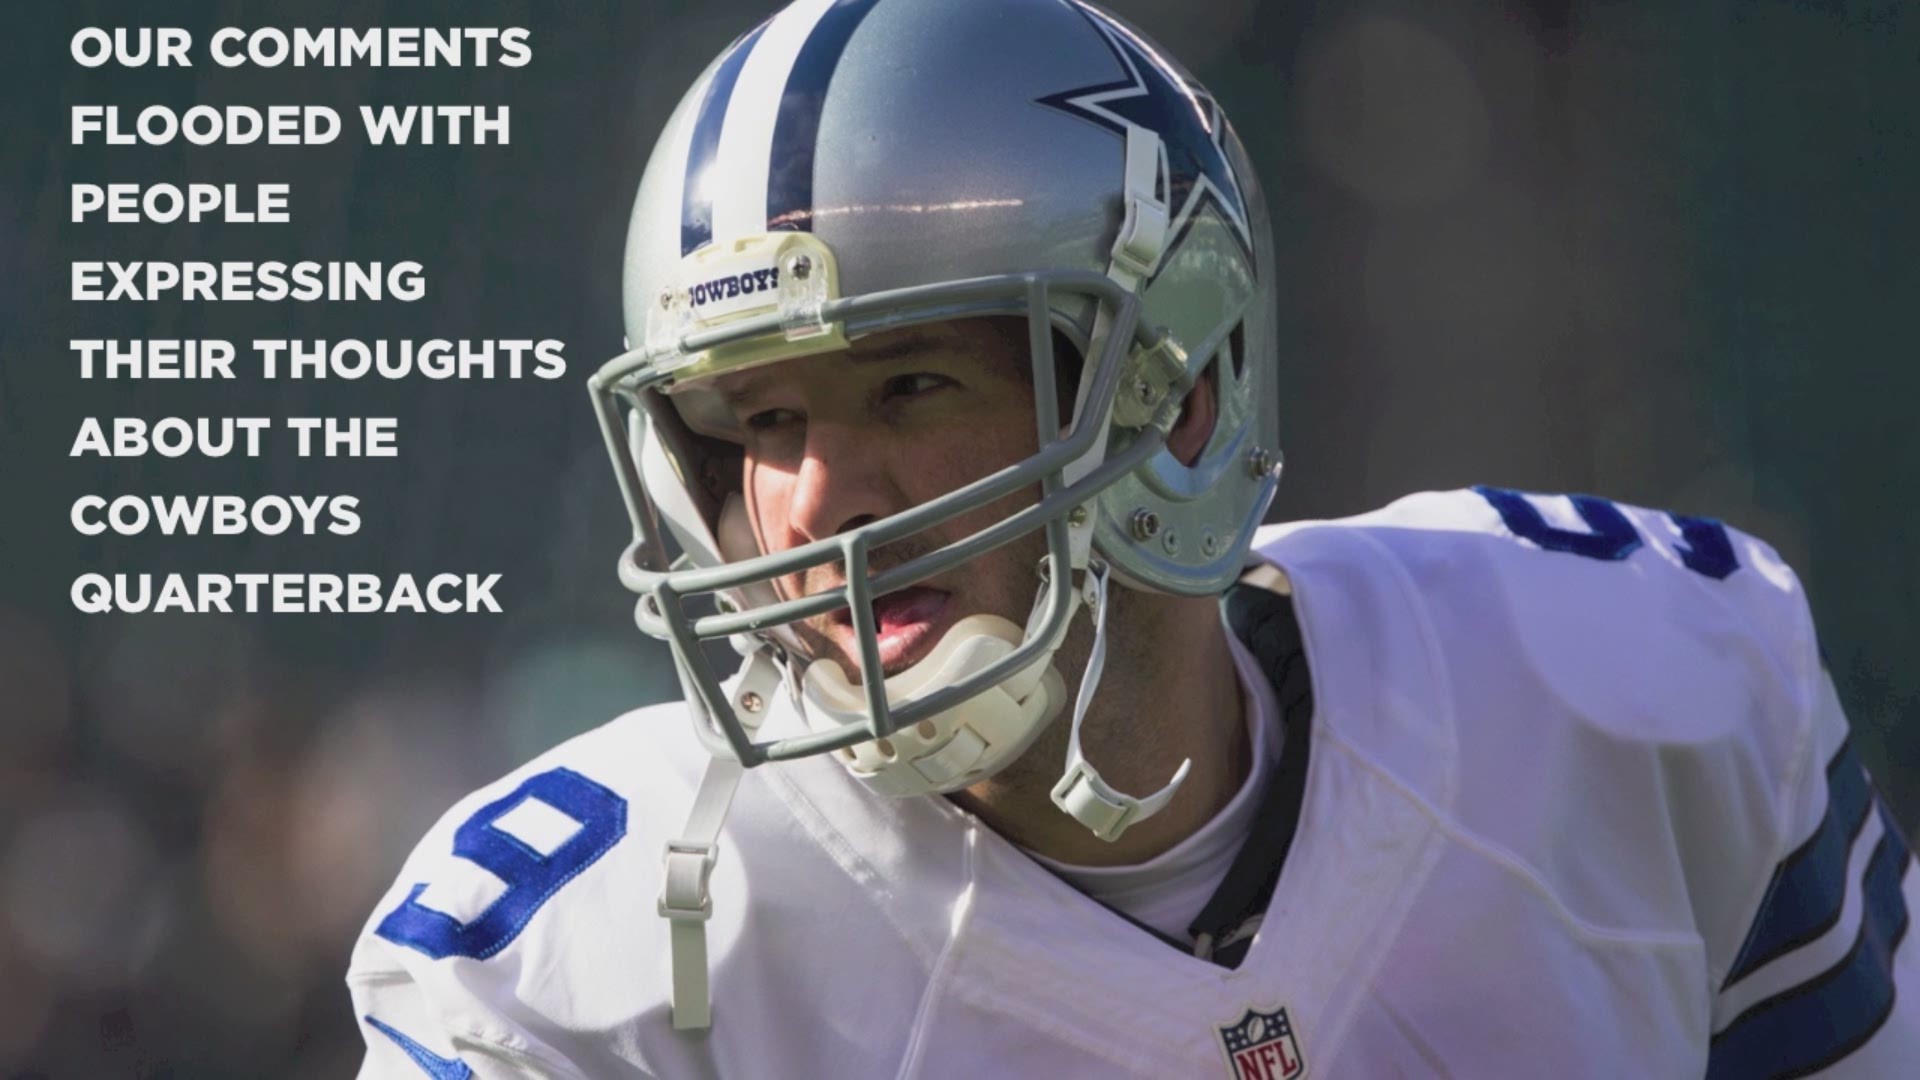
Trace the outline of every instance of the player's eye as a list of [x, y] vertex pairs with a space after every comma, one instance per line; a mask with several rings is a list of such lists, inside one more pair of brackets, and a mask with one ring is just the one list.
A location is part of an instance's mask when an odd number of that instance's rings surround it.
[[802, 417], [795, 409], [775, 408], [758, 411], [747, 416], [743, 422], [745, 427], [756, 432], [766, 432], [778, 430], [784, 426], [801, 421]]
[[931, 372], [918, 372], [889, 377], [882, 386], [881, 395], [883, 400], [892, 401], [915, 398], [949, 387], [959, 385], [951, 379]]

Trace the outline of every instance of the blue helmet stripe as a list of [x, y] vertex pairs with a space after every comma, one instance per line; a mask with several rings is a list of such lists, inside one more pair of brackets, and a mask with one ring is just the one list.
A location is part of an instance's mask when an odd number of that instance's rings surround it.
[[735, 43], [722, 59], [703, 97], [690, 140], [682, 197], [681, 252], [684, 256], [711, 240], [713, 233], [713, 184], [707, 177], [716, 159], [725, 116], [740, 72], [770, 20], [760, 24]]
[[772, 141], [767, 194], [767, 228], [811, 231], [815, 154], [820, 119], [828, 86], [849, 39], [877, 0], [837, 0], [819, 19], [796, 57], [782, 95]]

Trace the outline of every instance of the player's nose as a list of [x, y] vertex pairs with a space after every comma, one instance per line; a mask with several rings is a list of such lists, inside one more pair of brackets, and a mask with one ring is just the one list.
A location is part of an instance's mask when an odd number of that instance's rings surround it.
[[828, 538], [904, 509], [903, 498], [889, 472], [889, 455], [853, 425], [834, 423], [809, 424], [805, 456], [797, 473], [788, 515], [791, 530], [805, 542]]

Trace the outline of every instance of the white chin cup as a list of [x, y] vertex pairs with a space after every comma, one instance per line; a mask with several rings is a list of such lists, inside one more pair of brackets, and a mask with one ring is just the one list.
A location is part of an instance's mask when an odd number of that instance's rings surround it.
[[[1067, 702], [1064, 682], [1052, 666], [1049, 652], [1005, 680], [936, 715], [880, 739], [865, 741], [833, 755], [860, 781], [879, 794], [896, 797], [954, 791], [985, 779], [1020, 756]], [[1023, 640], [1018, 628], [1006, 618], [981, 613], [959, 620], [942, 638], [924, 660], [883, 681], [889, 705], [894, 708], [966, 678], [1011, 654]], [[802, 710], [810, 726], [820, 731], [867, 719], [864, 689], [850, 682], [837, 661], [816, 660], [807, 667], [802, 686]]]

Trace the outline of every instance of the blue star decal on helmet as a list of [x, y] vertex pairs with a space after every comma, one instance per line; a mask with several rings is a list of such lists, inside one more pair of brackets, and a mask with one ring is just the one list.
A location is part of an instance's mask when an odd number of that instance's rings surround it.
[[1144, 128], [1160, 135], [1167, 157], [1171, 250], [1204, 206], [1213, 205], [1251, 263], [1254, 253], [1242, 189], [1222, 145], [1227, 121], [1208, 91], [1187, 79], [1134, 32], [1081, 3], [1071, 3], [1097, 30], [1121, 67], [1125, 77], [1112, 82], [1068, 90], [1038, 99], [1038, 103], [1086, 120], [1125, 137], [1129, 126]]

